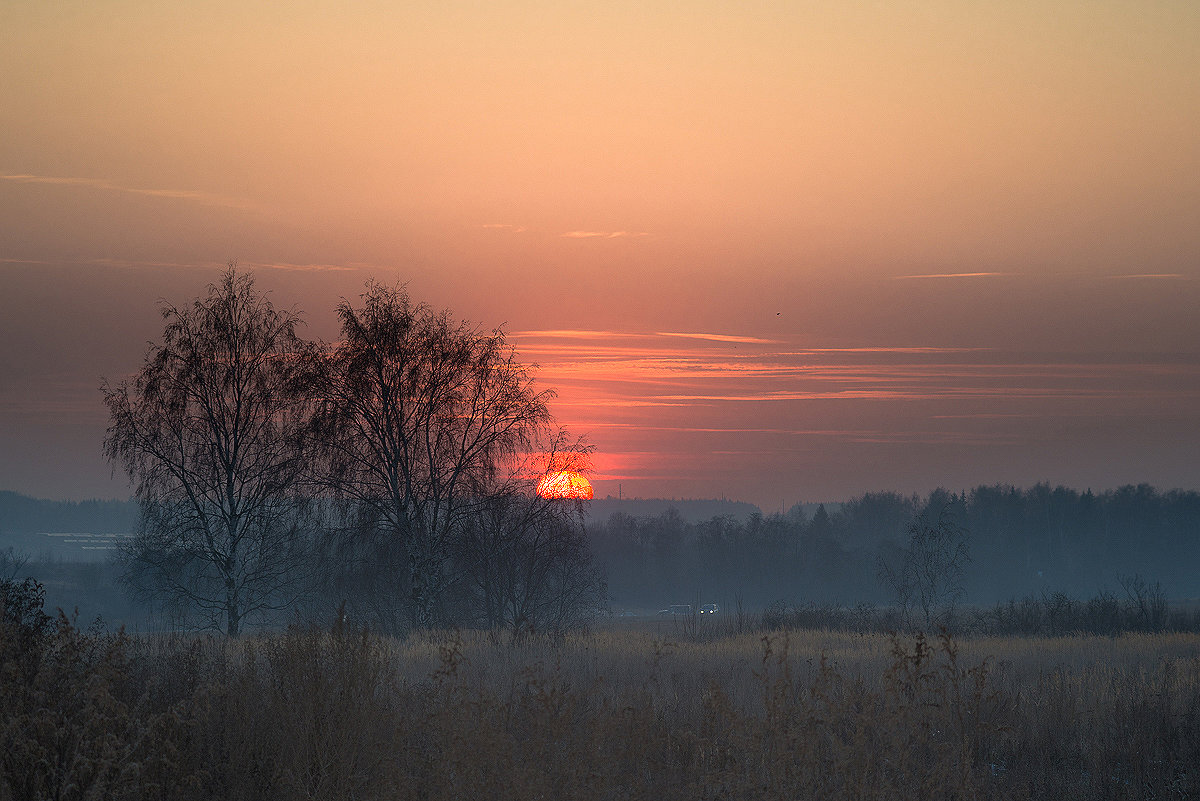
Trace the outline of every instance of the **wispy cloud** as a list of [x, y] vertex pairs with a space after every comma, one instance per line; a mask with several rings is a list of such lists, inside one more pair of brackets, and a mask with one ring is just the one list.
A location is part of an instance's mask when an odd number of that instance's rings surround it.
[[1177, 273], [1143, 273], [1139, 274], [1122, 274], [1107, 276], [1109, 279], [1116, 280], [1193, 280], [1191, 276]]
[[593, 425], [598, 428], [609, 429], [624, 429], [638, 431], [654, 431], [703, 434], [753, 434], [835, 436], [845, 435], [847, 431], [823, 429], [764, 427], [741, 427], [736, 425], [715, 427], [701, 427], [614, 422], [604, 422]]
[[569, 329], [554, 329], [550, 330], [536, 330], [520, 331], [509, 334], [509, 338], [518, 339], [537, 339], [541, 338], [562, 339], [580, 339], [591, 340], [624, 338], [640, 336], [632, 333], [595, 330]]
[[517, 334], [519, 351], [539, 362], [538, 380], [559, 391], [554, 406], [564, 426], [590, 434], [603, 452], [597, 454], [596, 479], [633, 481], [638, 488], [654, 484], [657, 493], [674, 491], [675, 482], [704, 478], [724, 487], [734, 476], [771, 466], [807, 465], [814, 476], [828, 469], [822, 461], [844, 446], [864, 455], [939, 449], [948, 454], [964, 449], [1032, 449], [1064, 436], [1064, 422], [1096, 429], [1114, 421], [1137, 421], [1135, 427], [1150, 427], [1186, 417], [1200, 400], [1200, 354], [1032, 354], [984, 348], [913, 344], [807, 348], [803, 341], [735, 333], [704, 331], [635, 332], [579, 329], [528, 330]]
[[534, 343], [546, 348], [539, 378], [560, 391], [554, 406], [570, 430], [588, 432], [597, 446], [595, 479], [626, 481], [627, 494], [667, 494], [695, 479], [723, 488], [740, 475], [776, 468], [807, 475], [809, 481], [837, 468], [840, 449], [886, 463], [890, 454], [900, 454], [901, 463], [919, 449], [955, 458], [963, 449], [1004, 450], [1006, 460], [1066, 440], [1072, 430], [1152, 430], [1186, 421], [1200, 398], [1200, 355], [1178, 362], [1175, 354], [1109, 355], [1099, 359], [1071, 360], [1072, 354], [1038, 354], [930, 347], [809, 349], [788, 342], [787, 355], [777, 346], [662, 338], [651, 335], [644, 339], [550, 338]]
[[523, 225], [518, 225], [502, 223], [488, 223], [482, 225], [483, 228], [493, 230], [505, 231], [513, 233], [522, 233], [528, 231], [527, 227]]
[[[1014, 439], [1014, 435], [1010, 433], [999, 433], [922, 430], [918, 431], [897, 432], [840, 428], [830, 429], [811, 428], [745, 427], [736, 425], [707, 427], [698, 427], [609, 422], [595, 425], [601, 429], [622, 429], [638, 432], [661, 432], [673, 434], [722, 435], [751, 435], [830, 438], [853, 442], [967, 442], [976, 443], [981, 441], [994, 442]], [[751, 454], [761, 452], [751, 450], [740, 453]], [[735, 451], [712, 451], [716, 452], [733, 453]]]
[[555, 329], [553, 330], [534, 330], [515, 332], [509, 337], [519, 339], [561, 339], [606, 340], [633, 339], [648, 340], [654, 338], [678, 338], [725, 343], [756, 344], [778, 344], [779, 340], [774, 340], [755, 337], [705, 332], [621, 332], [601, 330], [571, 329]]
[[[1032, 419], [1047, 416], [1043, 413], [973, 413], [969, 414], [949, 414], [931, 415], [930, 419], [939, 420], [993, 420], [1016, 419]], [[1077, 417], [1079, 413], [1072, 411], [1072, 415]]]
[[643, 237], [651, 235], [647, 232], [634, 232], [622, 230], [616, 231], [601, 231], [573, 230], [575, 231], [564, 232], [560, 236], [566, 238], [580, 239], [601, 238], [606, 239]]
[[773, 340], [753, 337], [697, 332], [654, 332], [655, 336], [693, 339], [727, 343], [768, 344], [777, 344], [778, 340]]
[[915, 347], [893, 346], [876, 346], [872, 347], [816, 348], [811, 348], [779, 354], [786, 356], [796, 356], [826, 354], [942, 354], [969, 353], [993, 350], [989, 348], [969, 347], [939, 347], [919, 346]]
[[[634, 409], [664, 407], [688, 407], [694, 405], [690, 402], [672, 402], [651, 400], [621, 399], [608, 398], [598, 399], [594, 397], [572, 400], [561, 397], [555, 400], [555, 408], [570, 406], [595, 410], [600, 408], [607, 409]], [[595, 422], [596, 417], [589, 418], [588, 425], [600, 425], [604, 424]]]
[[56, 263], [52, 261], [34, 259], [12, 258], [0, 258], [0, 264], [36, 265], [52, 265]]
[[[976, 415], [1028, 413], [1028, 409], [998, 409], [991, 404], [1104, 402], [1127, 406], [1140, 400], [1169, 399], [1182, 404], [1200, 397], [1200, 364], [1134, 361], [1072, 362], [1060, 358], [1026, 361], [1027, 355], [996, 353], [986, 349], [923, 347], [879, 347], [778, 350], [754, 338], [733, 337], [701, 340], [710, 344], [702, 349], [688, 349], [681, 340], [678, 348], [667, 347], [662, 333], [605, 341], [604, 332], [540, 332], [566, 335], [559, 341], [532, 342], [521, 351], [534, 354], [540, 365], [539, 378], [560, 390], [559, 404], [576, 409], [597, 425], [629, 421], [620, 410], [664, 406], [712, 407], [716, 404], [780, 404], [811, 402], [923, 402], [987, 404], [990, 408], [938, 408], [936, 419], [951, 419], [942, 415]], [[749, 347], [734, 349], [744, 339], [752, 340]], [[1035, 416], [1045, 416], [1051, 407], [1043, 407]]]
[[[960, 273], [943, 273], [913, 274], [893, 276], [893, 280], [950, 279], [963, 279], [1013, 277], [1018, 277], [1025, 274], [1017, 272], [962, 272]], [[1187, 281], [1194, 280], [1194, 276], [1178, 273], [1131, 273], [1129, 274], [1116, 274], [1090, 277], [1102, 280], [1146, 280]]]
[[942, 273], [916, 274], [895, 276], [893, 280], [932, 279], [958, 279], [971, 278], [1004, 277], [1019, 275], [1019, 273], [1003, 272], [964, 272], [960, 273]]
[[16, 183], [77, 187], [162, 198], [188, 200], [204, 205], [234, 208], [247, 210], [254, 208], [254, 204], [247, 200], [203, 191], [186, 189], [148, 188], [127, 186], [101, 179], [77, 177], [45, 176], [29, 174], [0, 174], [0, 180]]
[[[688, 394], [651, 396], [657, 399], [681, 402], [763, 402], [825, 400], [878, 400], [933, 401], [995, 398], [1012, 399], [1065, 400], [1133, 399], [1149, 397], [1154, 394], [1137, 389], [1116, 390], [1060, 388], [958, 387], [941, 386], [928, 389], [912, 388], [888, 389], [849, 389], [825, 391], [783, 391], [749, 392], [742, 394]], [[1193, 391], [1190, 395], [1196, 398], [1200, 393]], [[1171, 393], [1177, 396], [1185, 393]]]

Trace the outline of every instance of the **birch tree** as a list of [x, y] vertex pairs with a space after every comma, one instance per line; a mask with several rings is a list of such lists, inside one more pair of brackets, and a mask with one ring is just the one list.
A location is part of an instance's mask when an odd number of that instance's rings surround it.
[[411, 623], [421, 628], [445, 621], [455, 576], [451, 568], [455, 539], [505, 478], [505, 467], [516, 455], [533, 447], [538, 435], [551, 421], [547, 403], [553, 392], [536, 389], [528, 369], [520, 364], [500, 331], [486, 333], [412, 300], [404, 289], [370, 283], [357, 307], [345, 301], [338, 306], [342, 341], [315, 362], [321, 404], [311, 423], [314, 442], [319, 442], [323, 459], [315, 465], [318, 490], [349, 503], [360, 517], [367, 510], [381, 536], [403, 553], [408, 576], [396, 578], [396, 585], [406, 584]]
[[109, 461], [123, 468], [133, 481], [142, 512], [138, 529], [126, 553], [129, 581], [142, 594], [202, 616], [207, 623], [237, 637], [247, 619], [288, 605], [302, 588], [304, 567], [301, 521], [304, 503], [297, 493], [302, 461], [298, 434], [305, 419], [306, 395], [299, 356], [306, 348], [295, 332], [299, 323], [296, 313], [275, 308], [254, 286], [253, 278], [231, 266], [205, 296], [183, 307], [164, 304], [161, 314], [166, 322], [161, 342], [150, 346], [140, 372], [132, 380], [102, 387], [111, 418], [104, 445]]
[[947, 622], [953, 617], [955, 606], [964, 594], [963, 579], [964, 566], [970, 562], [968, 531], [956, 524], [947, 509], [943, 508], [935, 522], [925, 515], [918, 515], [908, 526], [906, 546], [890, 560], [881, 558], [879, 564], [879, 578], [892, 591], [907, 620], [914, 606], [920, 609], [926, 628], [937, 622]]

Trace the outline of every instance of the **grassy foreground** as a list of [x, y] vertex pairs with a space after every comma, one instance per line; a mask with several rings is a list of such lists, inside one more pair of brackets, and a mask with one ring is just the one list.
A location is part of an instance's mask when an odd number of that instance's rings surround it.
[[63, 621], [36, 643], [5, 643], [0, 675], [0, 799], [79, 798], [245, 799], [533, 799], [1188, 798], [1200, 792], [1200, 637], [1192, 634], [965, 640], [793, 631], [720, 637], [706, 641], [635, 631], [605, 631], [512, 643], [481, 632], [442, 633], [397, 640], [357, 632], [301, 629], [243, 640], [88, 634]]

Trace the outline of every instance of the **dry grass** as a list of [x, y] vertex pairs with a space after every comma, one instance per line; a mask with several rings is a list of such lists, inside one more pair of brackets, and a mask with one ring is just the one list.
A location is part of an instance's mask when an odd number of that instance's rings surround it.
[[[513, 643], [484, 632], [438, 632], [396, 641], [358, 632], [299, 629], [235, 642], [206, 638], [109, 638], [89, 650], [79, 632], [51, 635], [40, 652], [5, 653], [0, 798], [493, 799], [1062, 798], [1185, 798], [1200, 789], [1200, 641], [1196, 635], [955, 640], [807, 631], [688, 638], [686, 631], [605, 631]], [[37, 755], [37, 764], [17, 763], [11, 754]]]

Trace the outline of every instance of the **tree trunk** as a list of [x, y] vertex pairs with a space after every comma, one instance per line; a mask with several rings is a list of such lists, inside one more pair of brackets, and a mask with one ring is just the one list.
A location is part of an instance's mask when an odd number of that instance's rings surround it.
[[421, 555], [414, 555], [410, 560], [410, 579], [412, 612], [414, 627], [421, 629], [427, 629], [433, 626], [433, 600], [431, 591], [428, 560]]
[[226, 589], [226, 594], [225, 609], [227, 621], [227, 636], [235, 638], [240, 635], [240, 623], [241, 613], [239, 601], [236, 591], [233, 587], [231, 582], [227, 582]]

